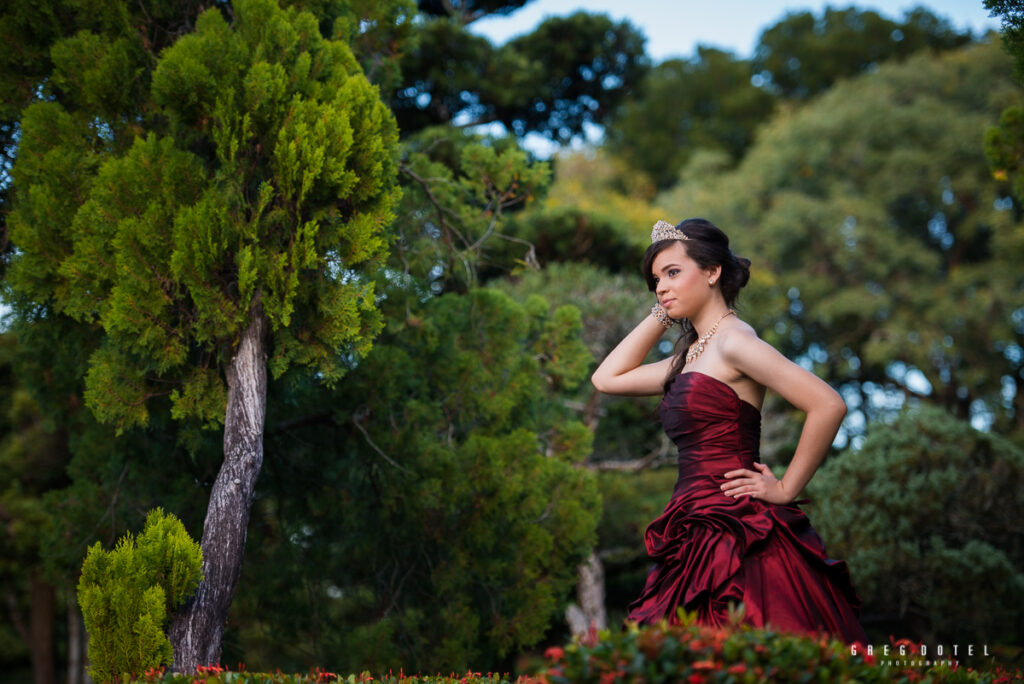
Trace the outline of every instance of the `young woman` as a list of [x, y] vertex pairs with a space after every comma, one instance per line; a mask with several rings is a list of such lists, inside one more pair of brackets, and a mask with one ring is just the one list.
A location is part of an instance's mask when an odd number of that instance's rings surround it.
[[[697, 612], [699, 621], [716, 626], [727, 622], [729, 603], [744, 603], [745, 620], [755, 625], [805, 633], [827, 631], [849, 642], [868, 643], [858, 619], [861, 607], [845, 562], [827, 558], [823, 543], [796, 499], [822, 461], [847, 411], [843, 400], [828, 384], [777, 352], [731, 309], [741, 288], [748, 282], [750, 261], [732, 254], [727, 236], [707, 220], [694, 218], [674, 226], [658, 221], [642, 266], [649, 288], [659, 300], [650, 313], [602, 362], [591, 378], [598, 391], [619, 395], [664, 395], [658, 410], [662, 424], [679, 449], [679, 477], [667, 508], [645, 531], [645, 547], [655, 563], [639, 598], [630, 605], [629, 619], [644, 623], [675, 619], [678, 607]], [[759, 460], [760, 410], [767, 389], [771, 389], [807, 415], [794, 456], [781, 481]], [[679, 322], [683, 331], [674, 356], [649, 365], [641, 362], [666, 329]]]

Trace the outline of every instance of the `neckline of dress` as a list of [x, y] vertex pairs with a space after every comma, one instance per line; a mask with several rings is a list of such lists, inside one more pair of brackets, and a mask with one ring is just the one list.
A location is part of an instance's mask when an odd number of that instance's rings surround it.
[[760, 416], [761, 412], [758, 408], [748, 401], [739, 396], [738, 392], [730, 385], [716, 377], [700, 371], [685, 371], [677, 374], [676, 378], [688, 375], [699, 375], [714, 381], [728, 389], [738, 401], [754, 410]]

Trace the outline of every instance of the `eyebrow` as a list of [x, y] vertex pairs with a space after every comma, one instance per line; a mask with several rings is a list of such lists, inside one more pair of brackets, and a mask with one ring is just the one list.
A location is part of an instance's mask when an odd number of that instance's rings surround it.
[[674, 263], [672, 263], [667, 265], [659, 272], [663, 273], [669, 269], [670, 268], [675, 267], [679, 267], [679, 265]]

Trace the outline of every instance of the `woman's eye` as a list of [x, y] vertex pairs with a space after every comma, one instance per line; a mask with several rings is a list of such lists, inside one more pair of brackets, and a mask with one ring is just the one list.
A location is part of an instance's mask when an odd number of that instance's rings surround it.
[[677, 269], [671, 269], [668, 273], [669, 276], [673, 276], [679, 272], [679, 270]]

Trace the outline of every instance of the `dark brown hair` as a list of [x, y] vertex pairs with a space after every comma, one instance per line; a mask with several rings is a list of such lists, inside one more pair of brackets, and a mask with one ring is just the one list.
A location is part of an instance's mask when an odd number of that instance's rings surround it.
[[[654, 242], [647, 248], [643, 260], [643, 274], [651, 293], [657, 289], [653, 270], [653, 262], [659, 253], [673, 244], [678, 243], [684, 247], [688, 256], [703, 270], [718, 265], [722, 268], [718, 283], [728, 307], [733, 308], [740, 291], [749, 280], [751, 263], [749, 259], [734, 255], [729, 247], [729, 240], [726, 234], [704, 218], [689, 218], [674, 227], [686, 235], [686, 240], [670, 239]], [[685, 364], [685, 353], [697, 338], [697, 333], [688, 319], [681, 319], [682, 332], [674, 349], [675, 360], [668, 375], [665, 387], [667, 392], [668, 384], [682, 369]]]

